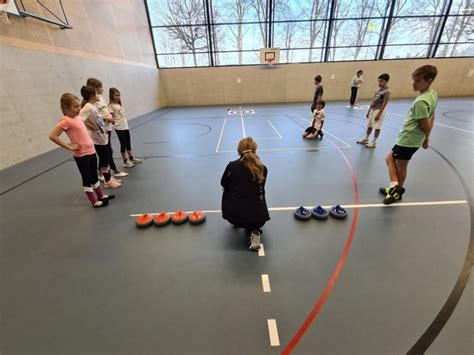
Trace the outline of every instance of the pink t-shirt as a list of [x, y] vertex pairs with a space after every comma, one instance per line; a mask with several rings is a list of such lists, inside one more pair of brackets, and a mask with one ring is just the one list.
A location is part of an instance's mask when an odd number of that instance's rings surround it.
[[73, 152], [74, 157], [81, 157], [95, 153], [95, 148], [93, 143], [89, 135], [86, 127], [84, 123], [79, 116], [73, 118], [68, 116], [63, 116], [57, 124], [57, 128], [58, 127], [64, 130], [72, 143], [78, 144], [82, 147], [78, 150]]

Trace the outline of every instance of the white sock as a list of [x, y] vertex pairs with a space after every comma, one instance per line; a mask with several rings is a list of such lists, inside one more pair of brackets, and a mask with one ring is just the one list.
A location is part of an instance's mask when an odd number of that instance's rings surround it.
[[398, 181], [391, 181], [389, 187], [391, 188], [396, 186], [397, 184], [398, 186]]

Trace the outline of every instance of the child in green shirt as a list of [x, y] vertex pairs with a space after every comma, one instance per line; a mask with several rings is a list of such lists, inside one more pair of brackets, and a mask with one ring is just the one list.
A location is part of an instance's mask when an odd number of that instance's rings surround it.
[[379, 189], [380, 192], [385, 195], [384, 204], [388, 205], [400, 200], [405, 190], [403, 186], [406, 179], [408, 164], [414, 153], [422, 146], [426, 150], [429, 146], [429, 137], [434, 124], [435, 117], [434, 113], [436, 108], [438, 99], [437, 94], [434, 90], [429, 88], [437, 75], [437, 67], [429, 65], [424, 65], [415, 70], [412, 74], [412, 83], [414, 91], [419, 91], [420, 95], [415, 100], [405, 118], [396, 143], [386, 158], [390, 181], [389, 187]]

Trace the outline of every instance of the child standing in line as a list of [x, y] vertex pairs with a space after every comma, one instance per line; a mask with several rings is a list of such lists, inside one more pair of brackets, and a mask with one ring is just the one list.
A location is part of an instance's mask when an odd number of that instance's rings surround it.
[[317, 104], [313, 114], [313, 120], [311, 126], [306, 129], [303, 133], [303, 138], [311, 139], [315, 139], [319, 136], [322, 140], [323, 136], [322, 128], [324, 124], [325, 114], [324, 110], [325, 104], [325, 100], [320, 100]]
[[114, 119], [114, 127], [120, 142], [120, 149], [124, 164], [123, 166], [127, 168], [132, 168], [137, 164], [142, 163], [140, 159], [135, 158], [131, 149], [131, 142], [129, 129], [128, 124], [121, 101], [121, 95], [119, 91], [115, 88], [110, 88], [109, 93], [110, 103], [108, 108], [112, 115]]
[[311, 112], [314, 113], [314, 111], [316, 108], [317, 103], [321, 100], [322, 100], [323, 92], [324, 92], [322, 84], [321, 85], [322, 80], [322, 76], [318, 74], [314, 79], [315, 89], [315, 91], [313, 101], [311, 107]]
[[99, 158], [99, 168], [105, 180], [104, 186], [108, 188], [117, 188], [121, 186], [121, 182], [111, 177], [109, 166], [109, 152], [107, 144], [108, 140], [107, 133], [106, 133], [103, 120], [99, 116], [96, 107], [96, 103], [98, 99], [95, 88], [90, 86], [83, 86], [81, 89], [81, 94], [83, 98], [82, 107], [79, 114], [86, 126], [93, 143], [94, 143], [95, 149]]
[[[378, 88], [370, 105], [366, 117], [368, 121], [367, 129], [365, 137], [357, 141], [358, 144], [365, 144], [369, 148], [375, 148], [377, 140], [380, 134], [381, 128], [383, 122], [385, 109], [389, 100], [391, 93], [387, 84], [390, 78], [389, 74], [385, 73], [378, 76]], [[369, 143], [369, 138], [373, 127], [375, 130], [373, 141]]]
[[238, 228], [244, 228], [250, 233], [250, 250], [255, 251], [260, 249], [260, 238], [262, 234], [261, 228], [270, 218], [265, 198], [265, 184], [267, 176], [267, 169], [256, 154], [257, 146], [256, 142], [250, 137], [246, 137], [239, 142], [237, 150], [240, 158], [229, 163], [226, 168], [221, 179], [221, 186], [223, 187], [222, 206], [222, 217]]
[[386, 159], [390, 180], [390, 185], [386, 188], [380, 188], [379, 191], [385, 195], [384, 204], [388, 205], [400, 200], [405, 191], [404, 184], [407, 174], [408, 163], [415, 152], [422, 146], [426, 150], [429, 146], [429, 137], [434, 125], [435, 115], [435, 111], [438, 99], [437, 94], [434, 90], [430, 89], [430, 87], [437, 75], [437, 67], [429, 65], [425, 65], [416, 69], [412, 74], [412, 82], [413, 90], [420, 92], [411, 107], [405, 118], [396, 143], [391, 152], [387, 155]]
[[352, 109], [355, 105], [355, 103], [357, 98], [357, 94], [361, 84], [363, 83], [363, 79], [362, 77], [363, 71], [359, 70], [354, 76], [352, 79], [351, 90], [350, 105]]
[[102, 95], [104, 91], [103, 85], [101, 81], [97, 79], [93, 78], [88, 78], [86, 85], [94, 87], [96, 89], [98, 96], [98, 102], [96, 103], [96, 107], [99, 115], [104, 121], [105, 131], [106, 129], [108, 140], [107, 144], [109, 159], [109, 164], [110, 168], [113, 172], [115, 177], [124, 177], [128, 175], [128, 173], [120, 171], [116, 166], [113, 157], [113, 152], [111, 144], [111, 138], [112, 126], [114, 119], [110, 112], [109, 113], [108, 107]]
[[[97, 171], [97, 160], [95, 148], [84, 123], [79, 116], [81, 104], [77, 97], [70, 93], [66, 93], [61, 96], [60, 103], [61, 109], [64, 115], [59, 121], [56, 126], [49, 135], [49, 139], [58, 145], [72, 152], [82, 178], [83, 188], [87, 197], [94, 208], [104, 207], [108, 205], [108, 201], [114, 198], [114, 195], [105, 195], [98, 180]], [[65, 131], [71, 143], [64, 142], [59, 136]]]

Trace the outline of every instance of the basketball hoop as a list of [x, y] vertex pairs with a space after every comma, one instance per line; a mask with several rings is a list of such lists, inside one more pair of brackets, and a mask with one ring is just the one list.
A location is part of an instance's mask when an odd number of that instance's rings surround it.
[[268, 63], [269, 68], [270, 67], [274, 65], [273, 64], [274, 59], [267, 59]]
[[0, 23], [3, 24], [10, 24], [10, 20], [9, 20], [7, 11], [9, 3], [9, 0], [0, 0]]

